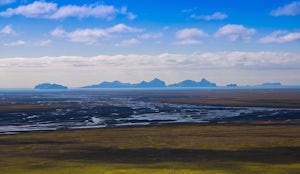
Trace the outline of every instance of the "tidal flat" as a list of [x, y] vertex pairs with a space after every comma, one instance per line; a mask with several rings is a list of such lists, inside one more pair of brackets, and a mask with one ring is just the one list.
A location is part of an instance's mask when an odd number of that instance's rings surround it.
[[179, 90], [131, 90], [84, 90], [78, 91], [74, 90], [62, 91], [36, 91], [0, 93], [0, 134], [10, 134], [35, 131], [49, 131], [75, 129], [80, 129], [112, 127], [124, 127], [158, 125], [196, 123], [220, 123], [236, 121], [257, 120], [295, 120], [300, 119], [300, 90], [290, 89], [238, 90], [199, 89]]
[[[276, 173], [300, 173], [300, 147], [299, 90], [203, 90], [181, 91], [114, 91], [54, 92], [1, 94], [1, 105], [0, 110], [2, 127], [21, 128], [25, 129], [2, 131], [0, 138], [0, 173], [164, 173], [221, 173]], [[27, 125], [31, 128], [42, 124], [52, 124], [51, 130], [27, 129], [21, 126]], [[75, 123], [82, 123], [87, 127], [71, 128]], [[157, 119], [157, 115], [167, 115], [168, 119]], [[175, 121], [185, 117], [186, 122]], [[121, 121], [132, 124], [118, 125]], [[80, 118], [91, 113], [95, 115], [88, 117]], [[148, 115], [140, 120], [136, 119], [145, 116], [145, 111]], [[229, 117], [225, 115], [238, 112]], [[202, 122], [192, 122], [195, 120], [202, 120]], [[150, 124], [133, 124], [141, 122]], [[201, 101], [214, 102], [209, 104]], [[171, 120], [173, 114], [176, 119]], [[11, 116], [13, 123], [7, 115]], [[57, 127], [60, 122], [64, 123]], [[217, 112], [219, 116], [214, 117]]]

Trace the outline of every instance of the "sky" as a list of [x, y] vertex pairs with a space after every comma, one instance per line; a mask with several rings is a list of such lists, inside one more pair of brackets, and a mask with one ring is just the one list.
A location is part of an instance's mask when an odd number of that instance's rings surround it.
[[46, 82], [63, 84], [72, 87], [79, 87], [107, 81], [118, 81], [136, 83], [144, 80], [149, 81], [155, 78], [160, 78], [169, 84], [188, 79], [199, 81], [204, 77], [220, 86], [235, 82], [239, 85], [254, 85], [269, 82], [280, 82], [286, 85], [300, 85], [300, 1], [282, 0], [278, 1], [270, 0], [188, 0], [184, 1], [178, 0], [169, 1], [165, 0], [126, 0], [120, 1], [106, 0], [102, 1], [80, 0], [67, 1], [49, 0], [34, 1], [30, 0], [0, 0], [0, 88], [31, 88], [37, 84]]

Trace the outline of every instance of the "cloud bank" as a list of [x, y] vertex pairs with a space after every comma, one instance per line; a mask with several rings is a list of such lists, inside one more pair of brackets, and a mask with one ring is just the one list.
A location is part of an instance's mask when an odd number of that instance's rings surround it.
[[143, 31], [143, 29], [141, 29], [133, 27], [128, 26], [124, 24], [118, 24], [111, 27], [105, 29], [99, 28], [89, 29], [77, 29], [73, 31], [69, 32], [68, 32], [61, 28], [57, 28], [52, 31], [51, 35], [55, 37], [61, 37], [68, 38], [70, 41], [75, 42], [82, 42], [91, 44], [97, 42], [98, 40], [113, 37], [114, 34], [121, 33], [134, 33]]
[[[300, 54], [279, 52], [244, 52], [237, 51], [233, 52], [211, 52], [187, 54], [172, 54], [166, 53], [155, 55], [134, 54], [124, 55], [100, 55], [92, 57], [67, 56], [51, 57], [29, 58], [16, 57], [14, 58], [1, 58], [0, 60], [1, 68], [9, 69], [26, 68], [30, 68], [34, 67], [39, 68], [56, 68], [63, 67], [63, 69], [67, 71], [68, 69], [80, 66], [84, 67], [85, 66], [101, 68], [106, 67], [113, 67], [117, 65], [117, 68], [126, 69], [130, 69], [134, 68], [143, 71], [143, 69], [155, 68], [168, 69], [187, 69], [202, 68], [206, 69], [229, 68], [236, 68], [240, 69], [247, 68], [257, 68], [266, 67], [271, 69], [274, 68], [300, 68]], [[133, 39], [129, 39], [128, 42], [137, 42]]]
[[[0, 79], [2, 88], [15, 86], [24, 87], [31, 87], [38, 83], [47, 82], [64, 84], [70, 86], [76, 87], [93, 84], [104, 81], [120, 80], [126, 82], [137, 82], [143, 80], [150, 80], [156, 77], [164, 79], [169, 83], [176, 82], [186, 79], [191, 79], [200, 80], [203, 76], [219, 84], [239, 82], [239, 84], [256, 84], [272, 80], [292, 84], [299, 81], [300, 58], [300, 54], [287, 53], [283, 52], [237, 52], [212, 52], [184, 54], [172, 54], [166, 53], [155, 55], [137, 54], [101, 55], [89, 57], [71, 56], [45, 57], [25, 58], [27, 57], [0, 58]], [[276, 76], [273, 75], [276, 71]]]
[[300, 41], [300, 32], [290, 32], [290, 33], [286, 31], [278, 30], [277, 30], [268, 35], [264, 37], [259, 40], [262, 43], [283, 43], [296, 41]]
[[239, 84], [256, 84], [268, 81], [279, 81], [286, 84], [294, 84], [299, 82], [300, 54], [280, 52], [236, 52], [213, 52], [182, 54], [173, 54], [165, 53], [156, 55], [138, 54], [102, 55], [89, 57], [71, 56], [45, 57], [37, 57], [33, 58], [23, 57], [0, 58], [0, 75], [1, 87], [31, 87], [36, 84], [44, 82], [59, 83], [70, 86], [76, 87], [98, 83], [102, 81], [108, 81], [117, 80], [135, 82], [143, 80], [150, 80], [156, 77], [164, 79], [169, 83], [176, 82], [186, 79], [200, 80], [203, 76], [219, 84], [239, 82]]
[[67, 5], [59, 7], [57, 3], [38, 1], [34, 1], [33, 3], [25, 5], [21, 5], [15, 8], [9, 8], [4, 11], [0, 12], [0, 16], [5, 17], [9, 17], [17, 15], [22, 16], [29, 18], [36, 18], [57, 19], [61, 19], [70, 17], [83, 18], [91, 17], [103, 19], [110, 20], [114, 18], [118, 15], [123, 15], [127, 17], [132, 20], [136, 18], [136, 15], [132, 13], [127, 11], [127, 7], [117, 8], [111, 5], [94, 4], [90, 5], [84, 5], [80, 6], [76, 5]]

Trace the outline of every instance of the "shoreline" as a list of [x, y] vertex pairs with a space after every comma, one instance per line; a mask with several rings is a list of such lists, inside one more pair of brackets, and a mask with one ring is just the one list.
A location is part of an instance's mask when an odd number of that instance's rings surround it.
[[300, 119], [295, 119], [297, 120], [250, 120], [252, 121], [246, 120], [229, 121], [225, 122], [214, 122], [192, 123], [169, 123], [159, 124], [137, 125], [132, 125], [118, 126], [102, 127], [72, 128], [65, 128], [53, 130], [41, 130], [23, 131], [19, 131], [7, 133], [0, 134], [0, 138], [1, 136], [12, 135], [31, 134], [48, 133], [55, 132], [60, 133], [78, 131], [91, 131], [112, 130], [117, 130], [122, 129], [126, 130], [142, 128], [142, 129], [153, 128], [170, 128], [194, 126], [204, 127], [211, 126], [211, 127], [218, 126], [229, 126], [227, 127], [234, 126], [287, 126], [300, 126]]

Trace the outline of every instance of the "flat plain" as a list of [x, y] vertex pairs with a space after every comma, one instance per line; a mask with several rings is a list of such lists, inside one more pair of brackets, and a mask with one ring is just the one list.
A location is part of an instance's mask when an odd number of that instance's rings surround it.
[[[5, 173], [205, 173], [279, 173], [299, 173], [300, 169], [300, 119], [281, 119], [279, 120], [231, 120], [225, 123], [181, 124], [146, 126], [76, 130], [62, 130], [46, 132], [34, 132], [0, 136], [0, 172]], [[140, 96], [139, 100], [159, 102], [204, 104], [234, 106], [279, 107], [288, 107], [299, 109], [300, 99], [300, 90], [195, 90], [189, 91], [182, 90], [178, 91], [132, 91], [92, 92], [96, 94], [123, 96]], [[22, 110], [22, 107], [13, 106], [9, 109]], [[40, 108], [32, 107], [36, 109], [46, 109]]]

